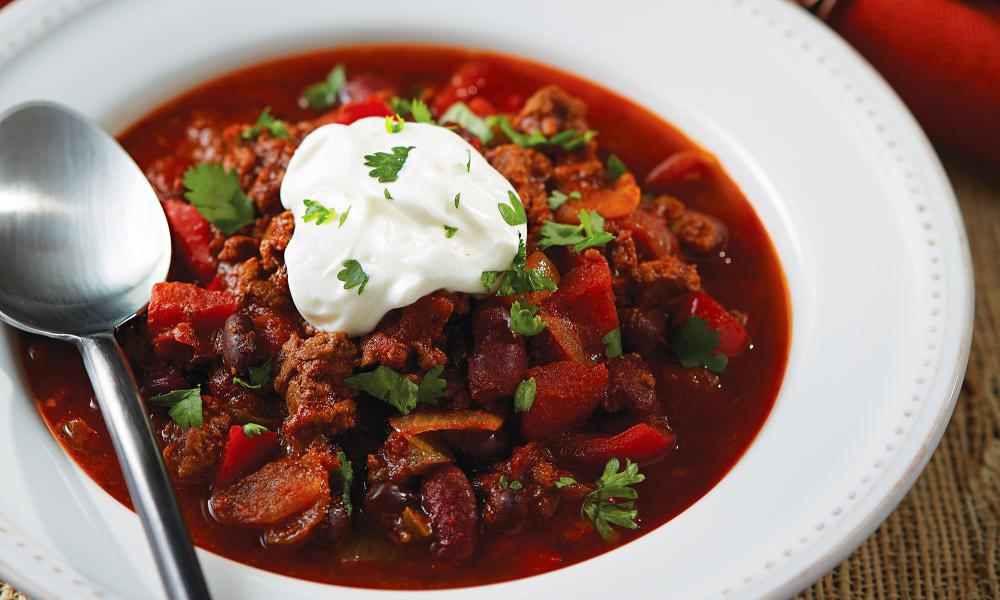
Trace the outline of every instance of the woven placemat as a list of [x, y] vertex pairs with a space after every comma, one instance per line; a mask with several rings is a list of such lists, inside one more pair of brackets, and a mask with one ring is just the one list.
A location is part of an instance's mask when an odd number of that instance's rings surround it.
[[[893, 514], [865, 543], [826, 576], [798, 596], [796, 600], [814, 600], [834, 598], [893, 600], [897, 599], [954, 598], [977, 600], [1000, 599], [1000, 266], [1000, 172], [947, 155], [943, 159], [959, 199], [968, 229], [975, 270], [977, 292], [975, 329], [969, 366], [955, 413], [938, 450], [917, 483]], [[0, 600], [28, 600], [9, 587], [0, 583]]]

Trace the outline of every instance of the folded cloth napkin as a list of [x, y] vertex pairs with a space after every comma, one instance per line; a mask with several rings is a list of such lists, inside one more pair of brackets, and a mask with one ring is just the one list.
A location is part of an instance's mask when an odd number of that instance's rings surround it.
[[837, 0], [827, 18], [828, 23], [873, 64], [901, 96], [935, 144], [956, 149], [995, 167], [1000, 165], [1000, 1], [990, 0]]

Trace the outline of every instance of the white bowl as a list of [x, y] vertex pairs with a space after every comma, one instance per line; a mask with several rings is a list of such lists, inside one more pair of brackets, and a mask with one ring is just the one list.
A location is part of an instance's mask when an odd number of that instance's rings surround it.
[[[733, 470], [701, 500], [658, 530], [611, 552], [558, 571], [508, 583], [433, 593], [435, 598], [624, 597], [726, 598], [787, 597], [821, 575], [861, 542], [892, 510], [925, 465], [948, 421], [967, 360], [971, 331], [973, 288], [967, 243], [952, 191], [930, 146], [903, 105], [871, 68], [820, 23], [780, 0], [700, 0], [641, 3], [504, 1], [366, 2], [137, 2], [125, 0], [19, 0], [0, 13], [0, 110], [27, 99], [47, 98], [69, 104], [116, 132], [199, 81], [263, 59], [319, 47], [383, 41], [433, 42], [485, 48], [539, 60], [598, 82], [653, 109], [719, 158], [757, 210], [775, 243], [787, 276], [793, 311], [791, 358], [778, 402], [757, 439]], [[39, 598], [159, 598], [162, 593], [137, 519], [78, 470], [48, 433], [28, 397], [9, 329], [0, 332], [0, 575]], [[286, 578], [200, 551], [216, 598], [384, 598], [427, 594], [341, 588]]]

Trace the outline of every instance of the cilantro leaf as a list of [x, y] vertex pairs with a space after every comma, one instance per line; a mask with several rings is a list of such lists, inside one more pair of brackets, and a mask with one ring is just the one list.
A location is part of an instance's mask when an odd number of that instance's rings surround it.
[[363, 293], [366, 286], [369, 281], [369, 277], [357, 260], [349, 259], [343, 263], [343, 269], [337, 274], [337, 279], [344, 282], [344, 288], [348, 290], [360, 286], [358, 290], [359, 296]]
[[390, 200], [394, 200], [387, 187], [385, 188], [384, 189], [384, 195], [385, 199]]
[[457, 232], [459, 228], [451, 226], [445, 224], [444, 226], [445, 237], [451, 239]]
[[242, 427], [244, 435], [248, 437], [254, 437], [268, 431], [268, 428], [262, 425], [254, 423], [247, 423]]
[[588, 211], [582, 208], [578, 214], [580, 224], [575, 226], [551, 221], [545, 221], [540, 229], [542, 237], [538, 247], [543, 249], [552, 246], [572, 246], [574, 251], [578, 253], [588, 248], [602, 246], [615, 239], [614, 235], [604, 231], [604, 220], [597, 211]]
[[510, 296], [523, 293], [542, 291], [556, 291], [556, 284], [539, 270], [526, 268], [526, 248], [523, 240], [519, 233], [519, 247], [509, 270], [503, 271], [486, 271], [481, 274], [481, 281], [488, 292], [495, 290], [497, 296]]
[[696, 316], [689, 316], [669, 337], [670, 344], [679, 362], [686, 368], [694, 368], [704, 366], [716, 373], [724, 373], [729, 359], [724, 355], [714, 353], [720, 344], [721, 336], [718, 330], [710, 328], [705, 320]]
[[306, 209], [303, 218], [303, 222], [315, 222], [316, 226], [321, 225], [336, 218], [337, 214], [336, 210], [331, 208], [326, 207], [317, 201], [309, 199], [302, 201]]
[[344, 224], [348, 217], [350, 211], [353, 205], [349, 205], [348, 209], [341, 214], [338, 221], [338, 228], [342, 228]]
[[559, 190], [554, 190], [548, 197], [547, 202], [550, 210], [556, 210], [564, 204], [570, 199], [580, 199], [582, 196], [581, 191], [575, 190], [568, 195]]
[[346, 72], [345, 68], [342, 64], [338, 64], [329, 73], [323, 81], [309, 86], [303, 93], [303, 97], [311, 108], [318, 110], [322, 110], [330, 107], [336, 104], [340, 93], [346, 84]]
[[606, 169], [613, 182], [629, 171], [624, 162], [616, 154], [612, 154], [607, 158], [606, 165]]
[[399, 133], [403, 130], [405, 121], [398, 113], [397, 114], [388, 116], [385, 117], [385, 126], [388, 133]]
[[517, 413], [527, 412], [532, 406], [536, 395], [537, 385], [535, 378], [533, 377], [520, 382], [515, 392], [514, 399], [514, 411]]
[[374, 167], [369, 173], [371, 177], [376, 178], [379, 183], [384, 183], [397, 181], [399, 172], [407, 159], [409, 152], [415, 147], [411, 146], [406, 147], [398, 146], [392, 148], [391, 153], [381, 152], [364, 156], [365, 162], [365, 166]]
[[501, 475], [499, 479], [499, 485], [504, 489], [509, 489], [518, 490], [523, 489], [523, 485], [520, 481], [516, 480], [512, 481], [508, 481], [505, 475]]
[[601, 338], [601, 340], [605, 345], [605, 356], [608, 358], [617, 358], [623, 356], [622, 347], [622, 343], [620, 329], [616, 328], [611, 331]]
[[579, 483], [574, 478], [567, 476], [562, 476], [555, 482], [555, 487], [558, 489]]
[[342, 483], [342, 499], [347, 516], [351, 516], [353, 509], [350, 494], [354, 476], [352, 465], [343, 451], [338, 451], [337, 456], [340, 465], [337, 471], [340, 476]]
[[471, 173], [471, 152], [468, 148], [465, 151], [467, 155], [466, 167], [466, 171], [467, 173]]
[[603, 473], [596, 483], [596, 489], [588, 495], [583, 504], [582, 511], [594, 524], [597, 531], [607, 542], [615, 537], [612, 525], [634, 530], [638, 526], [636, 520], [638, 512], [633, 501], [638, 497], [638, 493], [632, 486], [642, 482], [646, 478], [638, 470], [638, 465], [626, 459], [626, 468], [619, 473], [620, 462], [616, 457], [607, 462]]
[[202, 398], [200, 388], [181, 390], [176, 390], [155, 396], [150, 399], [153, 404], [162, 408], [169, 408], [168, 413], [171, 419], [185, 431], [193, 427], [201, 427], [203, 422], [202, 407]]
[[426, 103], [421, 98], [406, 99], [398, 97], [394, 97], [389, 100], [390, 105], [394, 112], [403, 115], [409, 114], [414, 121], [422, 123], [434, 123], [430, 110]]
[[249, 382], [239, 377], [234, 377], [233, 382], [249, 389], [259, 389], [270, 380], [273, 367], [273, 359], [269, 358], [264, 364], [259, 367], [249, 367]]
[[485, 120], [489, 126], [499, 126], [509, 140], [516, 145], [528, 148], [546, 145], [559, 146], [567, 150], [575, 150], [587, 143], [598, 134], [595, 130], [580, 131], [575, 129], [569, 129], [559, 132], [551, 137], [547, 137], [539, 131], [528, 134], [522, 133], [513, 127], [504, 115], [492, 115]]
[[527, 217], [523, 205], [517, 195], [512, 191], [508, 191], [509, 204], [498, 203], [498, 208], [504, 221], [511, 227], [527, 223]]
[[449, 123], [454, 123], [479, 138], [484, 144], [491, 142], [493, 135], [492, 130], [485, 120], [476, 114], [463, 102], [458, 101], [451, 105], [438, 120], [439, 124], [443, 125]]
[[270, 112], [270, 107], [265, 107], [254, 125], [242, 133], [242, 138], [248, 140], [257, 137], [263, 130], [267, 130], [273, 137], [280, 138], [287, 138], [289, 134], [286, 123], [273, 117]]
[[533, 336], [538, 334], [547, 327], [547, 323], [538, 315], [538, 307], [530, 304], [522, 299], [517, 299], [511, 307], [510, 314], [509, 328], [514, 333], [525, 336]]
[[379, 365], [374, 371], [356, 374], [344, 380], [352, 388], [360, 390], [393, 406], [402, 414], [409, 414], [417, 405], [419, 394], [419, 387], [408, 378], [383, 365]]
[[214, 225], [225, 235], [231, 235], [244, 226], [253, 223], [255, 216], [254, 204], [247, 196], [241, 187], [235, 171], [226, 172], [220, 163], [200, 163], [191, 167], [184, 173], [183, 182], [187, 190], [185, 197], [195, 206], [205, 219]]
[[425, 373], [418, 386], [417, 398], [418, 402], [432, 405], [436, 405], [438, 398], [443, 397], [445, 388], [447, 387], [447, 381], [440, 377], [444, 367], [443, 365], [438, 365]]
[[459, 208], [460, 204], [461, 197], [461, 193], [460, 192], [455, 195], [454, 200], [454, 205], [456, 209]]

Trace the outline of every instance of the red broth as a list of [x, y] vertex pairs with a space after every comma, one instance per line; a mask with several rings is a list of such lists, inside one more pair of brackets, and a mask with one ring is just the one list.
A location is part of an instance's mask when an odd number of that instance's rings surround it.
[[[679, 444], [668, 458], [643, 469], [646, 479], [638, 488], [639, 529], [621, 532], [615, 543], [607, 543], [590, 531], [575, 535], [565, 527], [529, 527], [514, 535], [483, 534], [475, 557], [456, 567], [433, 563], [424, 550], [393, 545], [361, 519], [353, 519], [350, 540], [332, 548], [311, 544], [292, 549], [264, 548], [256, 531], [220, 526], [207, 514], [207, 485], [177, 486], [177, 494], [195, 542], [201, 547], [249, 565], [295, 577], [343, 585], [383, 588], [448, 588], [510, 580], [563, 567], [593, 557], [656, 529], [702, 497], [733, 467], [756, 436], [770, 412], [782, 380], [788, 355], [790, 314], [781, 267], [767, 233], [745, 197], [720, 168], [711, 168], [701, 180], [680, 182], [665, 190], [695, 209], [717, 216], [728, 226], [730, 237], [726, 251], [697, 262], [705, 289], [725, 305], [747, 313], [753, 346], [730, 364], [718, 387], [700, 392], [680, 391], [669, 383], [670, 359], [666, 356], [645, 356], [657, 377], [659, 395]], [[645, 108], [593, 83], [549, 67], [501, 55], [448, 48], [413, 46], [365, 46], [332, 50], [280, 59], [223, 76], [172, 100], [125, 131], [119, 139], [143, 169], [185, 143], [186, 127], [197, 115], [223, 122], [253, 122], [264, 105], [286, 120], [314, 118], [316, 113], [298, 105], [302, 88], [323, 78], [334, 64], [345, 63], [348, 73], [371, 72], [396, 85], [403, 94], [445, 82], [457, 66], [472, 58], [490, 69], [480, 93], [503, 110], [509, 98], [526, 97], [542, 85], [555, 84], [587, 102], [590, 127], [600, 132], [600, 145], [622, 157], [639, 179], [664, 158], [677, 151], [698, 148], [692, 141]], [[118, 501], [132, 506], [81, 360], [70, 345], [23, 334], [20, 346], [28, 382], [47, 425], [80, 467]], [[64, 429], [72, 418], [84, 419], [98, 434], [82, 452], [81, 443]]]

